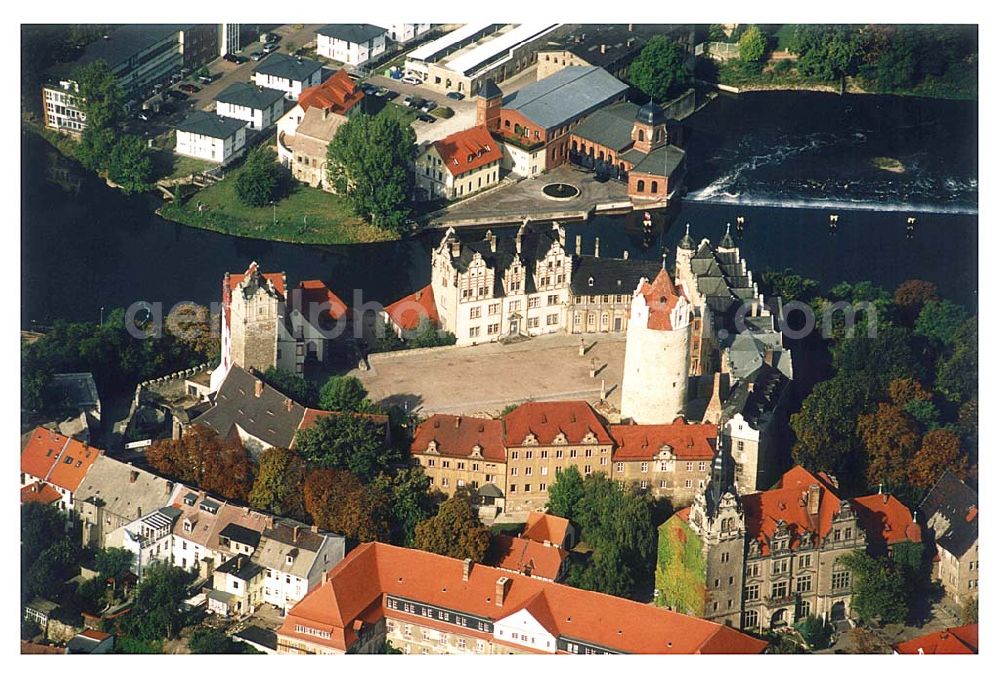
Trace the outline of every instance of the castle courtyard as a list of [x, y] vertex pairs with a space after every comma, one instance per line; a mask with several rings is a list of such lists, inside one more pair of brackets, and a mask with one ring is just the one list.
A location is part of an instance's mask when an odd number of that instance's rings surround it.
[[[424, 415], [439, 413], [491, 415], [499, 413], [506, 405], [531, 400], [535, 401], [581, 399], [593, 404], [599, 401], [603, 379], [607, 392], [607, 400], [617, 408], [622, 400], [620, 391], [625, 351], [625, 336], [621, 334], [594, 334], [582, 334], [586, 350], [584, 357], [579, 354], [581, 335], [556, 334], [541, 336], [511, 344], [489, 343], [474, 346], [441, 348], [374, 354], [369, 357], [370, 371], [352, 370], [349, 375], [357, 376], [368, 390], [372, 401], [403, 405]], [[591, 369], [597, 369], [596, 377], [591, 378]]]

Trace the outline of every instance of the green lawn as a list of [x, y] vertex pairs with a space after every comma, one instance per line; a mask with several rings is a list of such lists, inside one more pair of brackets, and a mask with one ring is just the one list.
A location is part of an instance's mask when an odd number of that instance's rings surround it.
[[[397, 239], [393, 233], [366, 223], [354, 215], [343, 197], [296, 183], [291, 194], [279, 202], [273, 210], [271, 206], [257, 208], [245, 206], [236, 199], [233, 176], [198, 192], [184, 202], [172, 202], [160, 208], [162, 217], [189, 225], [232, 235], [280, 241], [313, 244], [338, 244], [380, 241]], [[199, 203], [204, 205], [203, 211], [198, 211]]]
[[168, 180], [184, 178], [193, 174], [209, 170], [219, 165], [208, 161], [175, 154], [171, 149], [157, 149], [152, 151], [154, 180], [166, 179]]
[[394, 117], [407, 125], [411, 125], [416, 120], [418, 113], [413, 109], [399, 105], [393, 102], [387, 102], [378, 114]]
[[794, 24], [785, 24], [773, 34], [777, 41], [775, 48], [778, 51], [783, 51], [787, 50], [792, 38], [794, 31]]

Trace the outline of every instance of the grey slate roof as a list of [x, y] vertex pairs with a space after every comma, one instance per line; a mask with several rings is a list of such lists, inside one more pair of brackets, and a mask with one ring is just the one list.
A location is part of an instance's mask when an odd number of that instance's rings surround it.
[[502, 92], [493, 79], [489, 79], [482, 88], [479, 95], [487, 99], [491, 99], [502, 95]]
[[286, 448], [290, 446], [306, 410], [300, 405], [265, 383], [260, 397], [255, 396], [256, 378], [237, 365], [233, 365], [219, 389], [213, 407], [194, 420], [192, 424], [206, 425], [221, 436], [228, 436], [235, 424], [251, 435], [272, 446]]
[[294, 81], [306, 81], [318, 70], [322, 69], [322, 63], [308, 59], [299, 58], [278, 52], [274, 52], [260, 62], [253, 72], [258, 72], [277, 77], [284, 78]]
[[87, 46], [82, 56], [76, 61], [76, 65], [81, 66], [100, 59], [105, 61], [112, 70], [140, 52], [149, 48], [173, 34], [190, 27], [190, 24], [135, 24], [121, 26], [108, 34], [110, 39], [106, 40], [100, 38]]
[[366, 43], [370, 40], [387, 33], [387, 29], [377, 26], [369, 24], [329, 24], [317, 30], [317, 34], [356, 44], [362, 44]]
[[[680, 165], [684, 161], [685, 151], [673, 145], [664, 145], [645, 155], [633, 167], [632, 171], [664, 176], [670, 176]], [[634, 161], [630, 156], [626, 158]], [[638, 152], [633, 150], [628, 153]]]
[[216, 572], [230, 574], [242, 580], [250, 580], [262, 571], [262, 567], [254, 562], [245, 554], [241, 553], [231, 558], [216, 568]]
[[230, 540], [256, 548], [260, 541], [261, 534], [254, 530], [234, 523], [230, 523], [223, 528], [219, 533], [219, 537], [224, 537]]
[[628, 147], [632, 144], [631, 134], [638, 108], [633, 102], [619, 102], [591, 114], [573, 130], [573, 134], [598, 144], [620, 151]]
[[235, 639], [240, 639], [248, 643], [265, 647], [271, 650], [277, 651], [277, 636], [275, 632], [255, 625], [251, 625], [233, 635]]
[[75, 495], [77, 501], [101, 502], [106, 511], [128, 520], [133, 520], [167, 505], [173, 488], [173, 482], [127, 464], [102, 455], [98, 457], [89, 470]]
[[[337, 555], [336, 549], [340, 549], [339, 555], [343, 556], [343, 536], [333, 534], [325, 531], [313, 532], [309, 526], [289, 519], [284, 519], [276, 522], [273, 528], [266, 529], [262, 535], [261, 543], [253, 555], [254, 560], [264, 567], [306, 579], [315, 562], [317, 555], [327, 538], [340, 538], [340, 546], [330, 553]], [[287, 555], [292, 555], [292, 563], [288, 563]], [[297, 538], [295, 529], [298, 525]], [[333, 559], [331, 563], [338, 563]]]
[[92, 374], [88, 372], [82, 373], [62, 373], [53, 375], [53, 384], [61, 389], [70, 399], [73, 405], [79, 408], [84, 408], [100, 404], [97, 388]]
[[635, 290], [641, 277], [653, 280], [662, 268], [662, 262], [636, 259], [601, 258], [590, 256], [579, 256], [574, 259], [573, 270], [570, 286], [571, 293], [579, 296], [590, 295], [621, 294], [630, 296]]
[[546, 129], [560, 126], [582, 115], [589, 113], [615, 98], [624, 95], [629, 87], [599, 67], [568, 66], [543, 79], [528, 85], [504, 98], [502, 107], [520, 112], [526, 118]]
[[[752, 374], [734, 385], [731, 389], [729, 396], [723, 406], [723, 420], [727, 420], [739, 413], [755, 429], [766, 423], [777, 406], [784, 390], [789, 383], [789, 379], [774, 367], [764, 364]], [[748, 384], [753, 383], [752, 390]]]
[[921, 503], [919, 509], [923, 516], [928, 527], [934, 530], [936, 543], [959, 559], [978, 541], [978, 494], [950, 471], [946, 471]]
[[284, 92], [280, 90], [261, 87], [247, 82], [237, 82], [228, 87], [215, 97], [215, 101], [261, 110], [268, 109], [276, 102], [284, 99]]
[[[517, 254], [515, 234], [496, 235], [496, 252], [491, 250], [489, 242], [484, 239], [467, 240], [461, 241], [460, 256], [451, 259], [453, 265], [461, 272], [466, 271], [475, 254], [479, 253], [489, 267], [496, 271], [505, 271], [518, 257], [529, 270], [534, 270], [538, 260], [543, 259], [557, 240], [557, 236], [550, 225], [529, 223], [522, 236], [521, 253]], [[502, 282], [503, 274], [495, 274], [493, 294], [499, 298], [505, 295]], [[525, 293], [532, 293], [536, 291], [533, 275], [527, 274], [525, 281]]]
[[177, 130], [207, 136], [212, 138], [223, 139], [228, 138], [234, 134], [241, 128], [245, 126], [246, 122], [232, 118], [221, 117], [217, 115], [203, 111], [195, 111], [177, 125]]

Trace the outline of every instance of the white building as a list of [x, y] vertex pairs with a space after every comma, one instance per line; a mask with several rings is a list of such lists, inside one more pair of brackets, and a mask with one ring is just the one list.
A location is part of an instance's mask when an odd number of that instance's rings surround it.
[[86, 116], [82, 109], [82, 101], [77, 94], [79, 88], [75, 82], [67, 80], [59, 81], [58, 86], [43, 86], [43, 105], [44, 123], [47, 128], [77, 136], [81, 135], [86, 123]]
[[455, 199], [497, 185], [500, 180], [500, 166], [503, 155], [501, 144], [495, 140], [483, 124], [460, 131], [427, 145], [415, 158], [415, 186], [418, 199]]
[[231, 85], [216, 96], [216, 114], [222, 117], [231, 118], [247, 122], [247, 127], [252, 130], [266, 129], [275, 124], [284, 112], [284, 93], [279, 90], [266, 88], [248, 83], [239, 82]]
[[226, 164], [243, 153], [246, 141], [246, 123], [241, 120], [223, 117], [202, 111], [195, 111], [177, 126], [175, 153], [222, 164]]
[[377, 57], [385, 52], [388, 32], [385, 28], [368, 24], [331, 24], [316, 30], [317, 54], [346, 64], [356, 66], [361, 65]]
[[286, 99], [295, 100], [299, 95], [305, 88], [322, 83], [322, 64], [316, 61], [274, 52], [264, 59], [253, 71], [254, 82], [259, 86], [282, 91]]
[[137, 519], [115, 532], [109, 540], [109, 546], [123, 548], [133, 553], [132, 569], [141, 581], [145, 569], [153, 562], [169, 560], [172, 549], [172, 529], [181, 511], [174, 507], [164, 507]]
[[388, 32], [390, 39], [397, 43], [405, 43], [415, 38], [428, 32], [431, 28], [431, 23], [396, 23], [390, 25]]

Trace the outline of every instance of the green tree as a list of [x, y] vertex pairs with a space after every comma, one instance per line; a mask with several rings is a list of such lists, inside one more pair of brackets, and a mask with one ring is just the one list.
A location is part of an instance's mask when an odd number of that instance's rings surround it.
[[796, 301], [808, 302], [814, 298], [819, 288], [819, 283], [815, 280], [803, 277], [788, 268], [780, 272], [770, 269], [765, 269], [762, 275], [762, 290], [765, 294], [780, 296], [785, 303]]
[[307, 380], [300, 375], [291, 372], [271, 365], [261, 376], [266, 383], [299, 404], [311, 408], [322, 407], [319, 392], [315, 383]]
[[583, 478], [578, 469], [575, 465], [570, 465], [557, 475], [555, 481], [549, 486], [548, 495], [548, 508], [552, 514], [572, 520], [575, 518], [577, 505], [583, 497]]
[[459, 559], [469, 558], [478, 563], [484, 559], [489, 546], [489, 529], [482, 525], [468, 500], [461, 496], [456, 495], [441, 503], [437, 514], [421, 522], [416, 526], [413, 544], [415, 548]]
[[318, 419], [312, 427], [298, 431], [296, 438], [296, 448], [303, 458], [318, 467], [347, 469], [368, 483], [381, 472], [390, 470], [392, 466], [402, 460], [400, 452], [386, 442], [385, 424], [367, 417], [349, 414], [331, 414]]
[[352, 376], [335, 376], [330, 377], [320, 390], [319, 397], [319, 405], [322, 410], [344, 412], [362, 412], [369, 411], [374, 407], [367, 398], [368, 392], [359, 379]]
[[85, 115], [87, 128], [100, 129], [116, 129], [122, 120], [124, 109], [124, 94], [114, 74], [103, 59], [98, 59], [76, 69], [71, 78], [77, 83], [83, 111]]
[[46, 505], [39, 503], [30, 502], [21, 506], [21, 549], [23, 560], [28, 561], [36, 559], [41, 553], [55, 542], [66, 537], [66, 519], [65, 514], [52, 505]]
[[872, 384], [864, 378], [839, 375], [832, 379], [818, 383], [804, 400], [799, 412], [791, 416], [791, 426], [796, 436], [792, 451], [794, 461], [811, 471], [826, 471], [841, 475], [842, 471], [853, 466], [861, 447], [856, 431], [858, 417], [874, 405], [874, 393]]
[[758, 63], [762, 61], [765, 55], [767, 48], [767, 38], [756, 24], [748, 27], [739, 40], [739, 48], [740, 60], [746, 63]]
[[256, 477], [248, 498], [249, 504], [253, 507], [276, 515], [289, 517], [301, 520], [305, 518], [305, 510], [303, 492], [307, 471], [306, 464], [303, 459], [294, 452], [283, 448], [270, 448], [263, 451], [259, 457]]
[[664, 102], [681, 91], [689, 82], [692, 73], [686, 63], [686, 55], [684, 47], [680, 44], [672, 41], [665, 36], [656, 36], [648, 41], [629, 68], [629, 82], [657, 102]]
[[393, 474], [382, 473], [373, 481], [372, 488], [386, 496], [392, 508], [392, 541], [406, 547], [412, 546], [416, 528], [420, 522], [430, 517], [434, 512], [434, 501], [429, 492], [430, 480], [419, 465], [398, 470]]
[[573, 564], [570, 569], [565, 582], [570, 586], [622, 597], [628, 596], [631, 592], [635, 583], [630, 569], [623, 560], [619, 549], [615, 546], [608, 546], [593, 553], [589, 560], [582, 564]]
[[109, 179], [120, 186], [126, 194], [148, 191], [153, 185], [152, 177], [153, 173], [152, 157], [149, 149], [141, 137], [131, 135], [124, 135], [119, 138], [114, 145], [109, 157], [107, 169]]
[[902, 324], [912, 326], [924, 305], [929, 301], [939, 300], [937, 288], [933, 283], [922, 280], [907, 280], [900, 284], [895, 291], [893, 300], [899, 311], [899, 318]]
[[235, 175], [235, 190], [238, 200], [249, 207], [261, 207], [281, 198], [282, 177], [279, 165], [277, 164], [275, 152], [266, 146], [258, 146], [249, 152], [243, 165]]
[[861, 53], [861, 34], [850, 26], [837, 25], [805, 24], [795, 26], [789, 46], [790, 51], [799, 55], [797, 66], [801, 74], [827, 80], [837, 79], [856, 73]]
[[972, 317], [961, 324], [950, 341], [950, 345], [938, 359], [936, 366], [936, 374], [934, 389], [948, 401], [955, 404], [975, 399], [978, 393], [978, 318]]
[[886, 559], [877, 559], [863, 552], [857, 551], [841, 557], [840, 561], [852, 572], [852, 601], [851, 606], [862, 622], [867, 624], [875, 622], [883, 624], [900, 623], [905, 620], [909, 612], [906, 579], [903, 573]]
[[121, 627], [126, 636], [143, 641], [156, 641], [175, 638], [183, 625], [185, 616], [181, 608], [183, 602], [187, 595], [188, 574], [182, 569], [163, 562], [156, 562], [143, 569], [143, 578], [136, 589], [134, 601], [131, 610], [122, 620]]
[[959, 329], [966, 320], [968, 316], [963, 307], [946, 300], [932, 300], [925, 303], [918, 316], [914, 325], [914, 332], [944, 345], [950, 345], [957, 336]]
[[193, 654], [260, 654], [260, 652], [244, 642], [235, 640], [221, 630], [202, 627], [198, 627], [192, 634], [188, 640], [188, 647]]
[[100, 577], [106, 580], [110, 578], [116, 579], [120, 578], [123, 574], [131, 570], [134, 556], [132, 552], [123, 548], [112, 547], [98, 550], [95, 556], [95, 565]]
[[88, 124], [82, 132], [79, 145], [77, 146], [76, 155], [84, 167], [92, 171], [99, 172], [107, 170], [110, 162], [110, 157], [116, 146], [116, 133], [114, 129], [92, 126]]
[[829, 647], [830, 641], [834, 627], [815, 615], [810, 615], [793, 625], [794, 627], [813, 650], [821, 650]]
[[422, 317], [417, 328], [413, 331], [411, 336], [407, 337], [407, 346], [413, 348], [420, 348], [435, 347], [455, 344], [457, 339], [454, 333], [442, 330], [435, 326], [428, 317]]
[[415, 133], [409, 125], [393, 116], [383, 115], [372, 116], [362, 113], [354, 116], [338, 129], [328, 148], [327, 178], [337, 193], [346, 195], [355, 213], [375, 224], [401, 233], [405, 231], [410, 211], [409, 202], [413, 192], [414, 178], [410, 166], [416, 154]]

